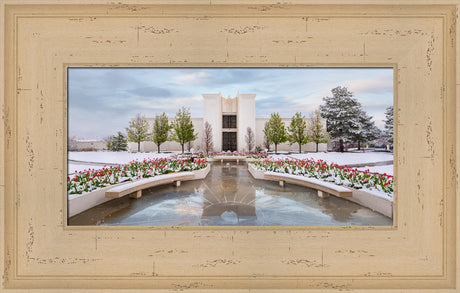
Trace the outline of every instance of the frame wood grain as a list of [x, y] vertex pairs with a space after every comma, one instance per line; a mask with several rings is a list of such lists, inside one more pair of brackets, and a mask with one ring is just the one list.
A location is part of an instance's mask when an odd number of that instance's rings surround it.
[[[103, 2], [67, 0], [12, 1], [2, 0], [0, 12], [4, 17], [1, 33], [3, 56], [0, 73], [2, 121], [0, 125], [0, 194], [3, 199], [0, 204], [2, 290], [18, 293], [15, 289], [102, 289], [192, 289], [214, 291], [221, 289], [277, 289], [281, 290], [310, 289], [317, 291], [395, 289], [399, 292], [414, 289], [429, 289], [433, 292], [456, 292], [459, 279], [456, 237], [459, 225], [458, 180], [460, 86], [458, 32], [458, 1], [426, 1], [414, 6], [412, 1], [398, 1], [385, 6], [382, 1], [336, 1], [295, 1], [283, 4], [267, 1], [248, 4], [242, 1], [172, 1], [107, 3]], [[67, 66], [127, 67], [236, 67], [286, 66], [291, 67], [394, 67], [395, 149], [395, 214], [393, 227], [70, 227], [66, 226], [66, 146], [67, 134], [66, 71]]]

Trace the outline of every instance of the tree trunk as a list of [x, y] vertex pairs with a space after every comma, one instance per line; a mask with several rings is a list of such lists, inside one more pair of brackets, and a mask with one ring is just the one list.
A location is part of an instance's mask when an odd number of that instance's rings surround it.
[[344, 146], [343, 141], [341, 138], [339, 141], [339, 148], [340, 152], [344, 152]]
[[181, 143], [182, 149], [182, 154], [184, 154], [184, 147], [185, 143]]
[[140, 140], [138, 143], [138, 152], [140, 152]]
[[316, 143], [316, 152], [318, 152], [318, 147], [319, 143]]
[[358, 141], [358, 150], [362, 149], [360, 147], [360, 141]]
[[160, 153], [160, 143], [157, 144], [158, 149], [158, 153]]
[[277, 144], [275, 144], [275, 154], [277, 154]]
[[301, 148], [301, 143], [299, 143], [299, 154], [301, 154], [302, 153]]

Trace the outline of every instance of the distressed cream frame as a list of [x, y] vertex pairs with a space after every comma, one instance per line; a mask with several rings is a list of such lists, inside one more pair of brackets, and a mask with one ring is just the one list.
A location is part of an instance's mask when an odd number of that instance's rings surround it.
[[[125, 288], [148, 289], [191, 289], [215, 291], [219, 289], [280, 289], [281, 293], [293, 289], [317, 289], [309, 292], [331, 292], [339, 289], [371, 292], [383, 289], [408, 292], [412, 289], [430, 289], [423, 292], [457, 292], [460, 277], [457, 235], [459, 224], [458, 182], [459, 132], [458, 128], [460, 86], [458, 32], [458, 0], [395, 1], [365, 0], [290, 1], [285, 3], [274, 1], [128, 1], [114, 2], [82, 0], [1, 0], [0, 7], [2, 60], [0, 74], [1, 137], [0, 152], [0, 233], [2, 288], [5, 292], [42, 291], [53, 288], [77, 291], [93, 288], [110, 292]], [[395, 118], [395, 167], [396, 181], [394, 226], [387, 227], [66, 227], [66, 70], [67, 66], [258, 66], [390, 66], [394, 68]]]

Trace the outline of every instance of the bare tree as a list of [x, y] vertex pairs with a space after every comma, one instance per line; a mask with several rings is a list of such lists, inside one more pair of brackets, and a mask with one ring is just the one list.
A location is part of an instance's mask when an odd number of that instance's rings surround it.
[[213, 149], [213, 140], [212, 127], [210, 123], [206, 121], [204, 125], [204, 134], [203, 138], [204, 146], [207, 154], [208, 153]]
[[188, 143], [187, 141], [187, 146], [188, 152], [191, 152], [191, 150], [193, 147], [193, 141], [189, 141]]
[[78, 149], [77, 146], [77, 137], [74, 135], [68, 137], [68, 150], [70, 151], [74, 151]]
[[248, 149], [249, 153], [254, 147], [255, 145], [255, 136], [253, 130], [252, 131], [251, 127], [247, 127], [247, 133], [245, 137], [245, 139]]

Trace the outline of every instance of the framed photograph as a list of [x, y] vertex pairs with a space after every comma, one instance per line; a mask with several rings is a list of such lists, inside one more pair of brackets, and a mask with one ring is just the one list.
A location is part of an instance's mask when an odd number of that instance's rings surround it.
[[[139, 3], [132, 1], [107, 3], [41, 0], [34, 4], [1, 1], [2, 27], [2, 114], [0, 156], [1, 227], [1, 249], [2, 289], [7, 292], [19, 289], [96, 289], [109, 292], [124, 289], [217, 291], [221, 289], [296, 290], [300, 289], [321, 291], [394, 289], [400, 291], [428, 289], [438, 292], [454, 292], [458, 287], [458, 159], [459, 153], [458, 112], [459, 89], [458, 0], [434, 1], [419, 5], [403, 1], [393, 6], [374, 1], [321, 4], [312, 0], [291, 3], [228, 1], [220, 3], [198, 1]], [[355, 157], [333, 164], [327, 157], [342, 152], [367, 155], [362, 167]], [[353, 111], [340, 104], [335, 113], [327, 98], [343, 95], [356, 106]], [[324, 139], [312, 140], [315, 109], [319, 114], [317, 128], [324, 128]], [[356, 116], [347, 119], [356, 129], [333, 123], [335, 118], [354, 112]], [[297, 192], [312, 191], [310, 205], [300, 201]], [[310, 140], [294, 137], [293, 132], [303, 126]], [[392, 156], [372, 162], [370, 150]], [[321, 220], [304, 221], [307, 215], [316, 215], [320, 205]], [[390, 196], [384, 208], [369, 205]], [[161, 118], [168, 127], [167, 135], [161, 136]], [[371, 199], [360, 193], [378, 193], [384, 193]], [[145, 123], [145, 137], [135, 137]], [[392, 127], [391, 141], [382, 133]], [[372, 97], [366, 97], [364, 87], [369, 87]], [[384, 165], [393, 173], [382, 175]], [[276, 190], [276, 202], [269, 191]]]
[[[393, 91], [394, 69], [386, 67], [372, 68], [320, 68], [290, 67], [278, 68], [231, 67], [94, 68], [69, 67], [67, 71], [68, 105], [68, 166], [67, 171], [68, 225], [175, 226], [391, 226], [393, 213]], [[221, 92], [231, 92], [233, 96], [224, 96]]]

